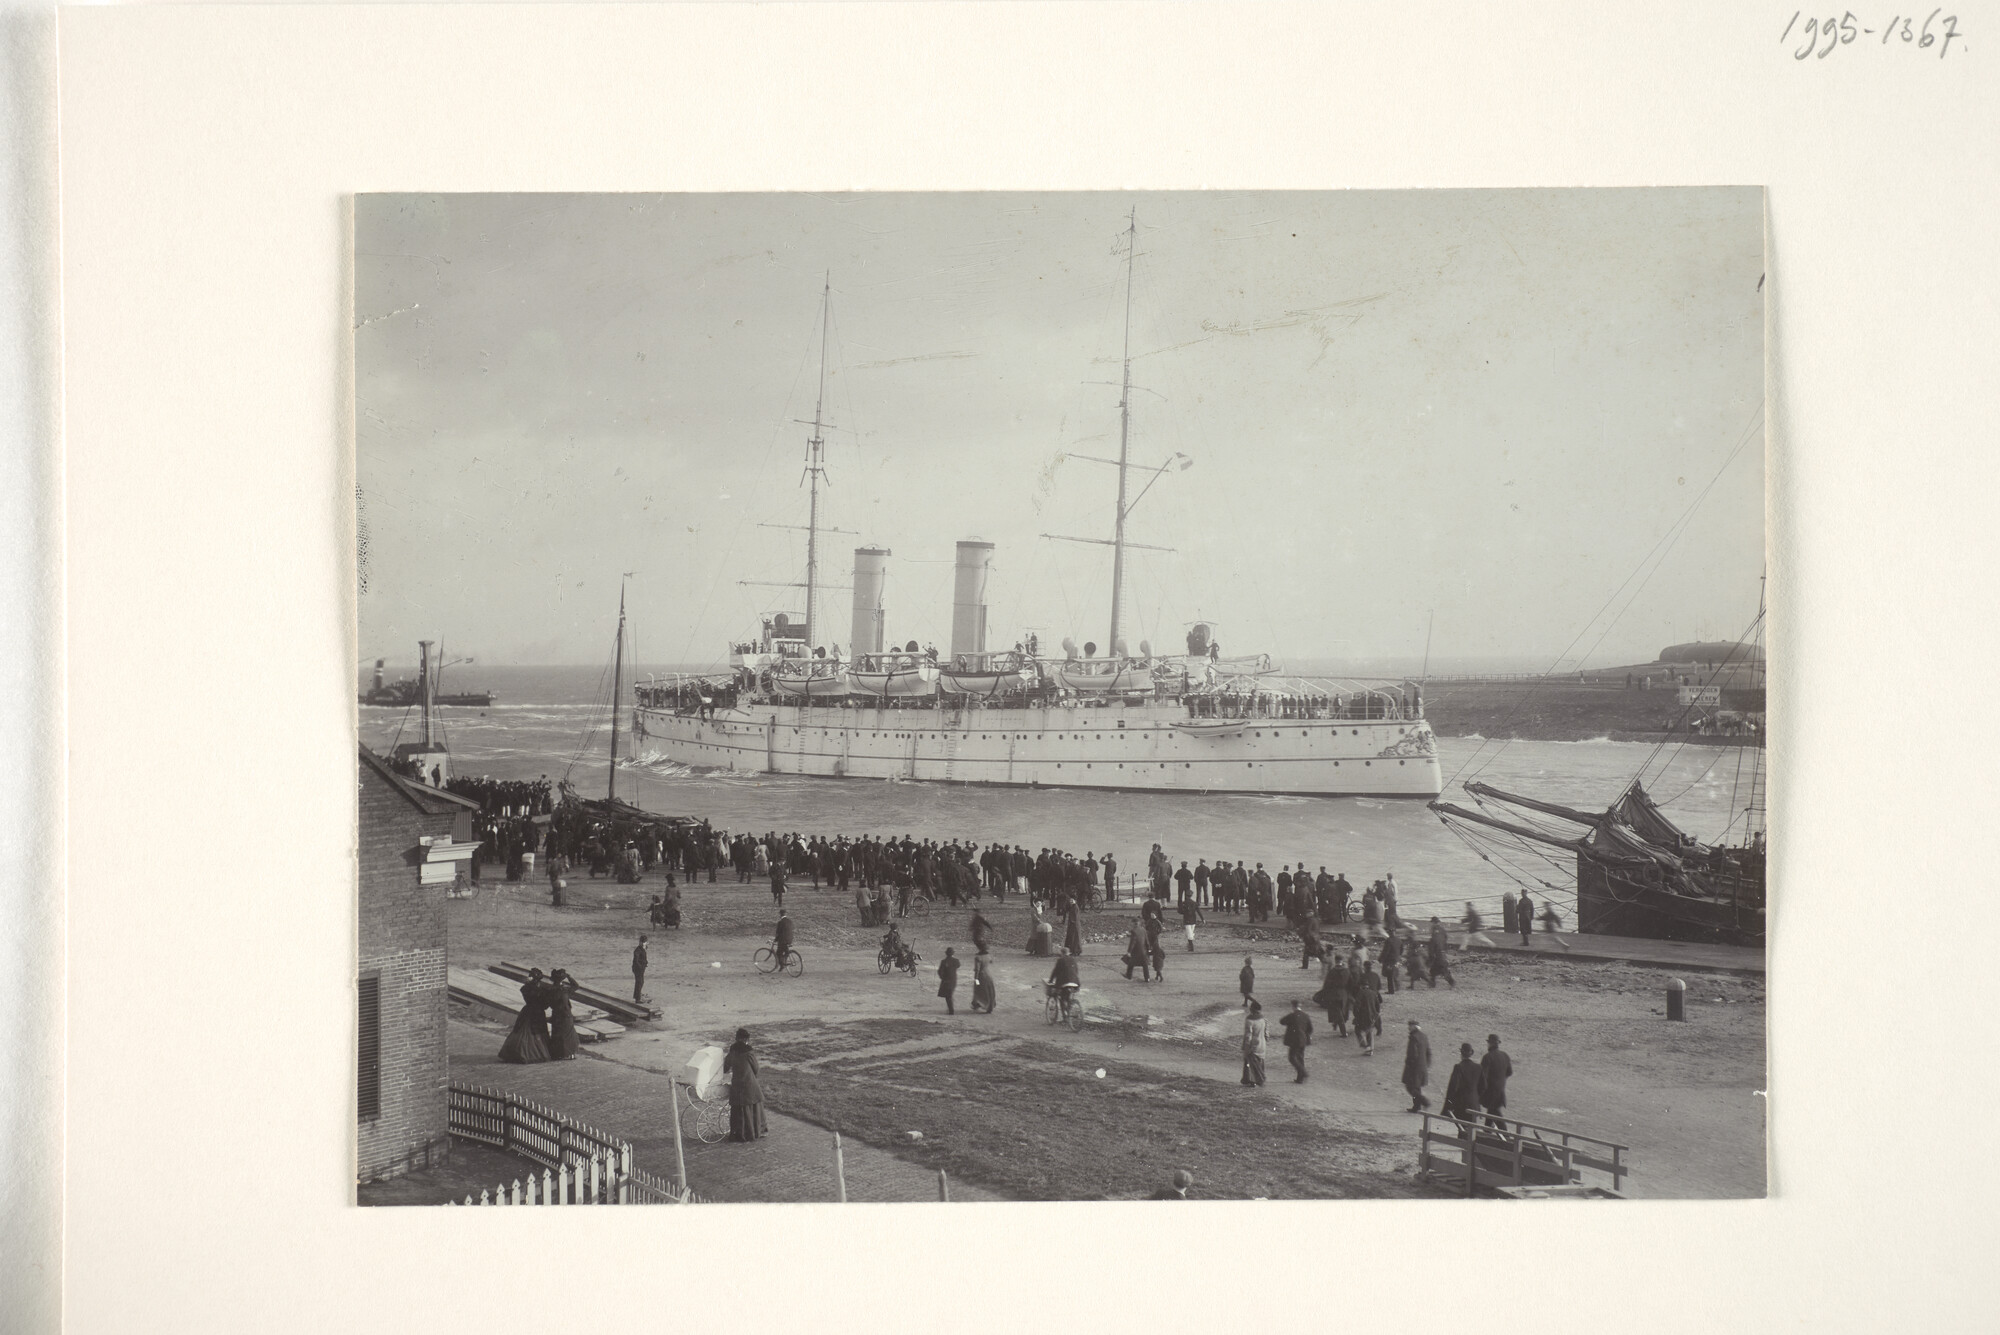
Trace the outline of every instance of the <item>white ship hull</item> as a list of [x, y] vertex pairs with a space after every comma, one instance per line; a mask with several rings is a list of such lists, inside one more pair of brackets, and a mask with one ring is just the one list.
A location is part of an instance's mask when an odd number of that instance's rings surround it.
[[753, 704], [706, 718], [647, 708], [635, 709], [634, 729], [640, 748], [674, 763], [732, 772], [948, 782], [1002, 786], [1188, 792], [1435, 798], [1443, 788], [1433, 735], [1422, 719], [1248, 719], [1234, 732], [1188, 731], [1186, 710], [1175, 704], [1106, 708], [986, 709], [889, 709]]

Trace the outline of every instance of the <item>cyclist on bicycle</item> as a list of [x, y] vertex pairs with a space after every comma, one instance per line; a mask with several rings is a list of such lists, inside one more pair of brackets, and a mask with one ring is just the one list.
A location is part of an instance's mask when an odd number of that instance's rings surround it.
[[1075, 957], [1070, 955], [1066, 947], [1059, 947], [1057, 958], [1047, 983], [1048, 988], [1060, 995], [1062, 1007], [1066, 1010], [1075, 1004], [1075, 998], [1080, 986], [1078, 963]]
[[910, 948], [901, 938], [898, 925], [891, 923], [888, 931], [881, 940], [881, 952], [894, 966], [907, 966]]
[[782, 907], [774, 931], [774, 951], [777, 962], [781, 967], [791, 956], [795, 927]]

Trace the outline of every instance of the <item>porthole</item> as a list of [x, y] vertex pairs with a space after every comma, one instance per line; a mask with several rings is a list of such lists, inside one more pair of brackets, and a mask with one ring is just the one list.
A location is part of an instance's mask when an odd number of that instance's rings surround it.
[[1246, 762], [1246, 768], [1254, 767], [1251, 762]]

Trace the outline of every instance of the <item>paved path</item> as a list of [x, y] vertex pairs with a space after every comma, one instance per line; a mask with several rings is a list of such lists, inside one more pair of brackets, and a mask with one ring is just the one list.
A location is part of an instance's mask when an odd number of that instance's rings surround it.
[[[453, 1082], [506, 1089], [630, 1142], [637, 1167], [669, 1179], [677, 1178], [667, 1076], [585, 1051], [574, 1061], [521, 1066], [500, 1062], [496, 1055], [501, 1034], [455, 1020], [449, 1026], [449, 1061]], [[721, 1202], [834, 1202], [831, 1134], [820, 1127], [766, 1109], [769, 1133], [755, 1143], [703, 1145], [690, 1136], [684, 1141], [689, 1183], [698, 1195]], [[843, 1141], [845, 1177], [850, 1202], [936, 1201], [936, 1173], [849, 1138]], [[953, 1201], [1003, 1199], [968, 1183], [950, 1183]]]
[[[1588, 962], [1612, 962], [1681, 969], [1694, 972], [1735, 974], [1762, 977], [1767, 969], [1764, 949], [1578, 933], [1534, 933], [1532, 946], [1523, 947], [1519, 937], [1488, 933], [1495, 943], [1493, 947], [1468, 946], [1463, 948], [1512, 955], [1532, 954]], [[1556, 941], [1557, 936], [1571, 948], [1566, 951]]]

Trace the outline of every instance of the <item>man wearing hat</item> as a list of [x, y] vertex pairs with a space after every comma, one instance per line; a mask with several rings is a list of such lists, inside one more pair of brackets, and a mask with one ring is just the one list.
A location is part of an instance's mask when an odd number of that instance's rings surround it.
[[1291, 1012], [1281, 1019], [1288, 1058], [1296, 1073], [1295, 1083], [1306, 1083], [1305, 1048], [1310, 1045], [1313, 1026], [1309, 1015], [1304, 1012], [1302, 1002], [1294, 999]]
[[1481, 1060], [1480, 1101], [1484, 1108], [1488, 1125], [1505, 1130], [1506, 1124], [1502, 1117], [1506, 1101], [1506, 1085], [1513, 1072], [1510, 1057], [1500, 1048], [1500, 1037], [1496, 1034], [1488, 1034], [1488, 1051]]
[[1431, 1055], [1427, 1036], [1415, 1018], [1408, 1020], [1408, 1035], [1405, 1064], [1402, 1075], [1402, 1082], [1412, 1098], [1411, 1112], [1422, 1112], [1430, 1106], [1430, 1102], [1421, 1091], [1427, 1084]]
[[1446, 1116], [1462, 1120], [1471, 1120], [1477, 1117], [1479, 1109], [1479, 1093], [1482, 1070], [1474, 1055], [1474, 1046], [1463, 1042], [1460, 1047], [1461, 1059], [1453, 1068], [1449, 1076], [1442, 1112]]
[[1186, 1200], [1193, 1181], [1191, 1173], [1184, 1169], [1177, 1169], [1172, 1176], [1172, 1185], [1155, 1190], [1148, 1199], [1153, 1200]]
[[943, 958], [938, 965], [937, 973], [940, 980], [937, 995], [946, 1001], [948, 1014], [955, 1014], [955, 992], [960, 963], [955, 954], [955, 949], [948, 947]]

